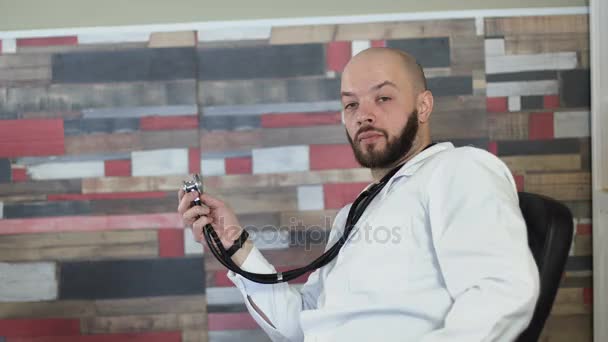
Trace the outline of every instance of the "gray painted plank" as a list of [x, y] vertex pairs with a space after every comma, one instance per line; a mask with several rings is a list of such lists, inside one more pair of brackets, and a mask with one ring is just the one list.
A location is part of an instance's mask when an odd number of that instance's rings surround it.
[[542, 109], [544, 106], [544, 97], [542, 96], [521, 96], [521, 110]]
[[541, 71], [536, 71], [516, 72], [512, 73], [490, 74], [486, 75], [486, 82], [501, 82], [522, 81], [545, 80], [557, 80], [557, 71], [553, 70], [539, 70]]
[[316, 75], [323, 75], [325, 71], [325, 59], [324, 46], [320, 44], [300, 44], [296, 45], [255, 46], [251, 47], [199, 49], [199, 79], [204, 80], [224, 80], [266, 78], [281, 78]]
[[209, 130], [239, 130], [261, 128], [261, 123], [260, 116], [203, 116], [199, 122], [201, 128]]
[[6, 183], [10, 182], [12, 177], [11, 164], [10, 160], [5, 158], [1, 158], [0, 161], [0, 183]]
[[17, 218], [50, 217], [55, 216], [63, 216], [86, 215], [91, 213], [90, 203], [87, 201], [59, 201], [55, 202], [18, 203], [4, 204], [4, 217], [8, 219]]
[[251, 342], [270, 342], [271, 340], [264, 331], [259, 329], [253, 330], [236, 330], [214, 331], [209, 331], [209, 342], [240, 342], [244, 341]]
[[560, 102], [563, 107], [575, 108], [576, 107], [590, 107], [590, 74], [588, 69], [579, 69], [575, 70], [572, 70], [560, 72]]
[[53, 83], [79, 83], [112, 82], [147, 81], [186, 79], [196, 79], [196, 53], [195, 48], [185, 48], [152, 48], [109, 51], [93, 51], [61, 53], [53, 55], [52, 61]]
[[427, 79], [427, 84], [428, 88], [432, 91], [434, 96], [448, 96], [465, 95], [469, 95], [473, 93], [473, 84], [472, 77], [468, 76], [452, 76], [448, 77], [436, 77]]
[[192, 115], [197, 113], [198, 109], [196, 105], [174, 105], [170, 106], [156, 106], [134, 107], [105, 108], [93, 109], [87, 109], [83, 110], [83, 118], [137, 118], [147, 116], [171, 116]]
[[273, 104], [232, 105], [220, 106], [210, 106], [203, 108], [203, 116], [209, 116], [236, 115], [259, 115], [269, 113], [299, 113], [331, 111], [341, 111], [341, 101], [322, 101], [309, 103], [305, 102], [297, 102]]
[[448, 37], [442, 37], [440, 38], [421, 38], [411, 39], [389, 40], [386, 41], [386, 45], [389, 47], [398, 49], [409, 53], [424, 67], [450, 67], [450, 43]]
[[66, 136], [70, 136], [95, 133], [114, 133], [131, 132], [139, 130], [139, 120], [136, 118], [130, 118], [120, 117], [118, 118], [104, 118], [82, 119], [78, 119], [64, 120], [64, 133]]

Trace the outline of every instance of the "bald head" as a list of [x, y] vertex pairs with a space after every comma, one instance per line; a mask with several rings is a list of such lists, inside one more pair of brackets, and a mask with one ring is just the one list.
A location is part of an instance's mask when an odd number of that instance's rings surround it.
[[387, 68], [399, 72], [403, 72], [409, 80], [415, 94], [425, 91], [427, 87], [426, 79], [422, 68], [413, 56], [403, 51], [391, 48], [381, 47], [367, 49], [359, 53], [352, 58], [346, 66], [344, 70], [344, 74], [347, 78], [349, 73], [354, 72], [359, 72], [362, 70], [373, 68]]

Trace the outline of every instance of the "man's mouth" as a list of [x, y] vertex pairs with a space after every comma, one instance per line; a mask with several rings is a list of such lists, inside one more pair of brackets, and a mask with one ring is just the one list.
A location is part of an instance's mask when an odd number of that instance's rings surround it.
[[362, 143], [370, 143], [374, 142], [385, 136], [383, 134], [377, 131], [371, 131], [371, 130], [359, 134], [358, 137], [358, 141]]

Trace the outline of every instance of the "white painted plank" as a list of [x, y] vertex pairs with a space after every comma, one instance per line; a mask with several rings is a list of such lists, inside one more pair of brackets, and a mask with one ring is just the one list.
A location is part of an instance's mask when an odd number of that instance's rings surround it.
[[104, 161], [84, 161], [82, 162], [53, 162], [40, 164], [28, 167], [27, 171], [31, 179], [37, 180], [54, 179], [86, 178], [91, 177], [104, 177]]
[[0, 202], [0, 219], [4, 218], [3, 217], [3, 202]]
[[505, 55], [505, 42], [504, 38], [494, 38], [492, 39], [486, 39], [484, 45], [485, 43], [485, 56], [500, 56]]
[[519, 96], [509, 96], [508, 99], [508, 111], [512, 112], [516, 112], [521, 110], [521, 97]]
[[49, 163], [83, 162], [88, 161], [96, 161], [117, 160], [121, 160], [130, 159], [130, 152], [118, 152], [116, 153], [104, 153], [96, 154], [74, 155], [68, 155], [44, 157], [27, 157], [17, 158], [14, 164], [18, 165], [27, 166], [37, 165]]
[[245, 115], [258, 115], [270, 113], [307, 113], [329, 111], [336, 111], [341, 110], [341, 101], [321, 101], [319, 102], [297, 102], [285, 103], [263, 104], [239, 105], [209, 106], [205, 107], [203, 111], [205, 116]]
[[11, 53], [15, 53], [17, 52], [17, 48], [16, 39], [3, 39], [2, 42], [2, 53], [7, 53], [5, 54]]
[[149, 38], [151, 32], [98, 32], [100, 33], [84, 34], [78, 35], [78, 40], [79, 44], [101, 44], [139, 42], [148, 42]]
[[56, 267], [54, 263], [40, 262], [42, 263], [19, 263], [15, 264], [5, 263], [0, 263], [0, 302], [16, 302], [33, 301], [52, 300], [57, 298], [58, 291], [58, 287], [56, 275]]
[[134, 118], [153, 115], [156, 116], [171, 116], [192, 115], [196, 115], [198, 110], [196, 105], [172, 105], [168, 106], [153, 106], [131, 107], [109, 108], [104, 108], [84, 109], [82, 112], [84, 118]]
[[200, 166], [201, 174], [205, 176], [210, 176], [225, 175], [226, 173], [225, 159], [221, 158], [215, 158], [211, 159], [201, 159]]
[[252, 154], [253, 172], [254, 174], [277, 173], [286, 172], [309, 171], [309, 145], [297, 145], [295, 146], [289, 146], [269, 148], [253, 149]]
[[574, 69], [577, 65], [577, 57], [576, 52], [561, 52], [557, 53], [551, 53], [523, 55], [489, 56], [486, 59], [486, 71], [488, 74], [517, 72], [540, 70], [555, 70]]
[[351, 51], [353, 57], [354, 56], [363, 51], [371, 47], [371, 42], [368, 40], [356, 40], [352, 41], [352, 47]]
[[298, 210], [304, 211], [305, 210], [324, 210], [324, 196], [323, 187], [320, 185], [304, 185], [297, 188]]
[[191, 229], [189, 228], [185, 228], [184, 231], [184, 250], [186, 255], [202, 255], [204, 252], [205, 246], [195, 240]]
[[580, 137], [586, 137], [590, 136], [590, 112], [586, 111], [580, 111], [576, 112], [554, 112], [554, 132], [555, 138]]
[[486, 93], [488, 97], [512, 96], [533, 95], [553, 95], [558, 94], [559, 85], [557, 80], [546, 80], [544, 81], [531, 81], [509, 82], [492, 82], [487, 84]]
[[477, 16], [479, 17], [475, 17], [475, 21], [476, 35], [479, 36], [483, 36], [485, 33], [485, 18], [481, 16]]
[[252, 40], [262, 40], [269, 39], [271, 35], [271, 26], [262, 26], [260, 27], [234, 27], [218, 29], [206, 29], [198, 31], [198, 38], [200, 42], [229, 41]]
[[188, 149], [158, 149], [160, 150], [140, 151], [135, 151], [131, 153], [132, 165], [132, 176], [148, 176], [171, 175], [188, 174]]
[[258, 249], [263, 250], [268, 250], [285, 249], [289, 248], [290, 237], [289, 232], [285, 229], [279, 229], [279, 227], [273, 227], [272, 229], [252, 230], [248, 230], [251, 239], [254, 244]]

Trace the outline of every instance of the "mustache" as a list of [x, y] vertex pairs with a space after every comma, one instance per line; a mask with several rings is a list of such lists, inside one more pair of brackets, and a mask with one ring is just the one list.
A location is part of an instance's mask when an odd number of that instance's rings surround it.
[[360, 134], [372, 131], [375, 132], [379, 133], [385, 136], [386, 138], [388, 135], [388, 133], [384, 130], [376, 128], [375, 128], [372, 126], [365, 126], [367, 127], [363, 127], [358, 130], [355, 135], [355, 141], [358, 141], [359, 139]]

